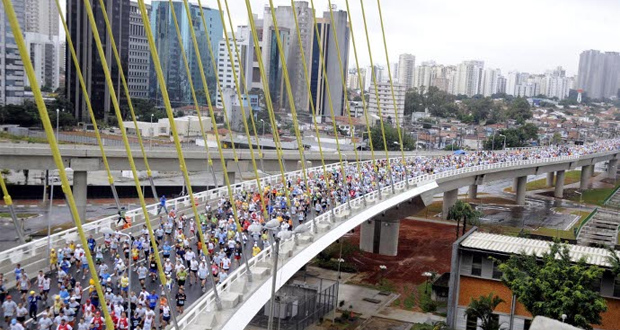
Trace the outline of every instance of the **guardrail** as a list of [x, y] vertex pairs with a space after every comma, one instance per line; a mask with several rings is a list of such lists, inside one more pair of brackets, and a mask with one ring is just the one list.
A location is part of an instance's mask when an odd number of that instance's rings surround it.
[[[402, 192], [409, 186], [418, 186], [422, 184], [435, 181], [438, 179], [461, 174], [474, 172], [487, 171], [492, 169], [521, 168], [526, 165], [536, 165], [557, 162], [573, 161], [582, 158], [579, 156], [562, 156], [550, 158], [526, 160], [464, 167], [433, 174], [422, 175], [404, 180], [394, 183], [394, 189], [396, 193]], [[198, 317], [204, 313], [212, 312], [215, 305], [215, 296], [212, 289], [187, 308], [184, 314], [178, 322], [180, 328], [184, 329], [197, 320]], [[232, 272], [226, 280], [217, 285], [218, 293], [222, 295], [228, 292], [235, 287], [234, 282], [243, 278], [251, 270], [246, 269], [246, 265], [242, 265]], [[268, 262], [272, 255], [272, 248], [269, 246], [261, 251], [258, 255], [248, 260], [248, 265], [250, 268], [256, 265]], [[350, 203], [352, 209], [358, 209], [366, 202], [372, 202], [378, 199], [380, 195], [378, 189], [364, 196], [351, 200]], [[332, 221], [332, 214], [329, 212], [316, 217], [314, 221], [309, 223], [311, 229], [307, 232], [314, 236], [314, 225], [318, 225]], [[343, 204], [334, 208], [334, 213], [337, 218], [342, 216], [349, 211], [347, 204]], [[383, 196], [387, 196], [391, 194], [392, 187], [389, 184], [384, 186], [380, 189]], [[586, 155], [593, 157], [619, 153], [617, 151]], [[294, 237], [280, 243], [283, 244], [290, 244]], [[400, 161], [400, 159], [390, 159], [390, 161]], [[366, 160], [364, 163], [371, 162]]]
[[574, 235], [575, 239], [576, 239], [580, 238], [578, 237], [580, 233], [582, 228], [589, 222], [598, 211], [598, 207], [596, 207], [579, 225], [577, 228], [574, 228]]

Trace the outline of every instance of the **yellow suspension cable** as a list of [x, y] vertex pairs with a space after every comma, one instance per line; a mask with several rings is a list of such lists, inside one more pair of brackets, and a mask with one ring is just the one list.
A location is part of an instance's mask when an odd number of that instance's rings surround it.
[[76, 74], [78, 77], [81, 89], [89, 114], [94, 130], [96, 139], [102, 156], [102, 160], [108, 177], [108, 181], [113, 191], [113, 192], [117, 206], [120, 212], [120, 205], [114, 184], [114, 180], [111, 172], [106, 154], [103, 145], [95, 115], [92, 106], [90, 98], [79, 63], [78, 59], [64, 15], [61, 15], [62, 11], [59, 0], [55, 0], [56, 5], [64, 31], [65, 31], [67, 45], [71, 54], [71, 58], [76, 69]]
[[0, 174], [0, 188], [3, 194], [3, 197], [5, 204], [9, 209], [10, 214], [14, 224], [16, 232], [22, 244], [26, 243], [26, 239], [14, 209], [12, 199], [9, 193], [5, 183], [4, 178], [2, 174]]
[[[121, 133], [126, 152], [128, 156], [128, 160], [133, 176], [136, 189], [139, 199], [146, 225], [149, 233], [152, 251], [158, 251], [158, 247], [156, 243], [149, 215], [144, 197], [141, 187], [137, 169], [133, 157], [126, 130], [122, 119], [122, 115], [115, 90], [113, 84], [111, 74], [108, 68], [108, 65], [92, 9], [89, 0], [84, 0], [85, 7], [90, 26], [93, 32], [96, 47], [99, 55], [107, 86], [110, 90], [110, 96]], [[157, 266], [160, 282], [165, 286], [166, 279], [160, 257], [158, 253], [153, 253]], [[171, 315], [176, 329], [178, 330], [178, 326], [176, 318], [176, 312], [171, 309]], [[162, 290], [168, 301], [172, 301], [167, 290]], [[103, 10], [102, 13], [107, 22], [107, 11]], [[150, 31], [150, 28], [145, 28], [145, 31]], [[146, 13], [145, 9], [142, 13]]]
[[[200, 215], [197, 209], [185, 161], [173, 116], [172, 107], [169, 98], [162, 69], [160, 60], [151, 29], [145, 29], [151, 52], [152, 57], [164, 103], [170, 124], [181, 169], [188, 189], [188, 193], [200, 237], [202, 242], [203, 252], [205, 256], [209, 255], [206, 249], [207, 241], [205, 241], [199, 222]], [[233, 210], [233, 216], [237, 227], [237, 231], [240, 232], [241, 228], [239, 221], [232, 188], [229, 179], [225, 159], [223, 154], [216, 123], [204, 69], [193, 25], [190, 25], [189, 29], [196, 56], [204, 91], [211, 117], [212, 126], [217, 130], [215, 135], [227, 189], [230, 203]], [[144, 26], [151, 26], [143, 0], [139, 0], [138, 3], [140, 7]], [[187, 17], [189, 22], [193, 22], [189, 9], [187, 0], [183, 1]], [[243, 256], [246, 264], [248, 280], [251, 281], [251, 273], [248, 266], [246, 257], [247, 251], [244, 251]], [[218, 307], [220, 309], [219, 298], [217, 295], [217, 290], [214, 282], [214, 290]]]
[[344, 90], [344, 98], [345, 106], [349, 122], [351, 133], [351, 139], [354, 149], [357, 167], [357, 174], [361, 175], [360, 165], [360, 161], [355, 141], [354, 140], [354, 128], [353, 121], [351, 116], [350, 107], [348, 96], [348, 92], [345, 81], [346, 79], [344, 72], [345, 72], [346, 68], [344, 68], [337, 34], [337, 28], [333, 13], [333, 9], [331, 4], [331, 0], [328, 0], [328, 4], [333, 34], [333, 38], [335, 43], [337, 56], [339, 65], [339, 69], [341, 77], [343, 92]]
[[284, 54], [285, 54], [281, 39], [278, 25], [272, 0], [269, 0], [270, 9], [275, 32], [278, 50], [281, 56], [279, 56], [282, 67], [288, 98], [289, 106], [291, 111], [293, 122], [294, 131], [299, 149], [299, 156], [302, 163], [302, 171], [304, 184], [307, 191], [309, 188], [307, 178], [306, 167], [304, 153], [304, 146], [300, 134], [296, 108], [289, 77], [287, 63]]
[[[346, 185], [346, 173], [345, 168], [343, 164], [343, 160], [338, 134], [337, 125], [336, 127], [335, 111], [333, 105], [329, 82], [327, 72], [325, 59], [323, 53], [322, 41], [326, 39], [326, 36], [323, 36], [319, 39], [320, 34], [318, 28], [318, 22], [315, 15], [313, 15], [313, 19], [315, 32], [317, 40], [317, 44], [319, 49], [319, 61], [322, 68], [323, 74], [323, 81], [325, 85], [330, 112], [335, 139], [336, 143], [337, 151], [339, 158], [340, 167], [343, 178], [342, 179], [344, 183], [343, 185]], [[311, 0], [311, 4], [312, 12], [316, 12], [314, 2], [315, 1]], [[347, 201], [349, 201], [349, 194], [347, 190]]]
[[[2, 0], [4, 7], [5, 13], [11, 27], [23, 64], [25, 72], [30, 83], [36, 105], [42, 122], [55, 164], [58, 168], [64, 194], [66, 198], [79, 235], [81, 244], [88, 246], [81, 219], [70, 186], [68, 178], [66, 174], [65, 168], [54, 133], [43, 97], [37, 81], [35, 71], [31, 62], [29, 53], [26, 46], [13, 5], [11, 0]], [[92, 276], [99, 301], [105, 301], [105, 299], [98, 276]], [[97, 274], [97, 270], [93, 261], [89, 249], [85, 249], [85, 253], [91, 274]], [[113, 330], [114, 326], [108, 308], [103, 309], [107, 330]]]
[[[399, 119], [398, 113], [398, 109], [396, 103], [394, 90], [393, 77], [392, 77], [387, 45], [385, 33], [381, 8], [380, 1], [381, 0], [377, 0], [378, 9], [381, 26], [381, 28], [386, 59], [386, 63], [388, 71], [388, 77], [390, 82], [391, 94], [392, 99], [393, 103], [396, 126], [399, 140], [401, 155], [403, 167], [405, 174], [405, 178], [407, 178], [407, 170], [405, 157], [404, 152], [403, 138], [402, 138]], [[406, 180], [407, 185], [409, 180]]]
[[370, 126], [370, 122], [368, 116], [368, 110], [366, 102], [364, 89], [362, 85], [362, 77], [359, 64], [356, 45], [350, 10], [348, 0], [345, 0], [346, 4], [348, 18], [351, 38], [354, 52], [354, 56], [356, 65], [356, 69], [358, 77], [358, 84], [360, 91], [362, 102], [363, 110], [366, 126], [368, 137], [369, 146], [371, 151], [371, 155], [373, 167], [377, 168], [376, 159], [372, 139]]
[[301, 60], [303, 66], [304, 76], [307, 88], [307, 92], [309, 97], [309, 104], [314, 127], [317, 138], [318, 145], [321, 161], [323, 173], [326, 181], [328, 190], [330, 186], [325, 162], [324, 157], [320, 135], [318, 128], [318, 124], [316, 118], [316, 111], [314, 101], [312, 97], [311, 88], [311, 84], [309, 75], [309, 71], [307, 67], [307, 63], [301, 37], [301, 32], [299, 26], [295, 4], [295, 0], [291, 0], [291, 3], [294, 20], [295, 22]]
[[[390, 161], [386, 138], [385, 134], [385, 130], [384, 123], [381, 110], [381, 106], [378, 91], [378, 86], [377, 75], [371, 72], [374, 84], [375, 96], [377, 100], [378, 115], [379, 117], [381, 130], [383, 138], [383, 142], [386, 156], [386, 162], [387, 174], [390, 180], [392, 188], [392, 193], [394, 193], [394, 179], [392, 175], [392, 170], [390, 165]], [[371, 68], [374, 70], [374, 67], [370, 42], [365, 13], [364, 9], [363, 0], [360, 0], [361, 7], [365, 30]]]
[[[222, 105], [224, 122], [228, 130], [231, 141], [231, 147], [233, 154], [235, 164], [240, 175], [241, 175], [241, 171], [235, 145], [234, 137], [234, 133], [231, 128], [227, 113], [227, 108], [223, 98], [224, 96], [219, 77], [217, 64], [215, 60], [215, 53], [214, 55], [211, 39], [208, 33], [205, 33], [205, 38], [207, 42], [207, 47], [209, 51], [211, 63], [214, 73], [216, 83], [217, 91], [219, 92]], [[205, 27], [205, 31], [207, 31], [207, 25], [206, 20], [204, 16], [204, 11], [200, 0], [198, 0], [199, 11], [203, 26]], [[183, 0], [186, 7], [189, 22], [193, 22], [190, 18], [189, 7], [186, 0]], [[197, 54], [201, 54], [197, 48]], [[224, 23], [222, 20], [222, 26]], [[226, 34], [224, 38], [227, 38]]]
[[[248, 95], [249, 88], [248, 88], [243, 65], [241, 61], [240, 52], [236, 43], [234, 43], [235, 50], [239, 64], [240, 75], [243, 85], [245, 96], [249, 103], [249, 93]], [[253, 111], [250, 111], [250, 119], [257, 145], [259, 153], [259, 157], [261, 161], [261, 168], [264, 172], [264, 167], [262, 163], [263, 162], [264, 154], [263, 150], [261, 146], [257, 131], [253, 114]], [[233, 40], [237, 40], [235, 35], [233, 22], [232, 21], [227, 1], [225, 1], [225, 6], [228, 20], [231, 30]], [[221, 6], [221, 2], [222, 1], [218, 0], [218, 7], [221, 14], [222, 10]]]
[[[242, 97], [239, 81], [239, 77], [237, 75], [234, 61], [237, 59], [241, 76], [244, 81], [245, 82], [241, 58], [237, 46], [236, 39], [233, 32], [232, 36], [235, 47], [236, 56], [234, 57], [231, 49], [226, 26], [224, 20], [222, 8], [220, 0], [218, 0], [218, 8], [225, 38], [225, 41], [229, 58], [231, 63], [237, 98], [240, 105], [243, 121], [243, 123], [247, 139], [256, 180], [257, 188], [260, 195], [260, 200], [263, 211], [263, 214], [265, 221], [268, 217], [266, 206], [262, 193], [263, 192], [260, 177], [258, 173], [256, 161], [248, 125], [247, 120], [244, 103]], [[246, 99], [249, 103], [249, 98], [246, 93]], [[231, 32], [234, 28], [231, 23]], [[253, 117], [251, 112], [249, 117]], [[247, 92], [247, 85], [246, 90]]]
[[[194, 103], [196, 109], [202, 136], [205, 142], [205, 150], [206, 148], [208, 162], [212, 172], [215, 184], [217, 187], [217, 182], [209, 149], [200, 112], [194, 85], [188, 61], [183, 43], [179, 25], [173, 1], [169, 0], [169, 5], [177, 36], [177, 39], [181, 53]], [[211, 269], [211, 262], [207, 246], [208, 242], [205, 239], [204, 233], [198, 216], [194, 215], [194, 220], [198, 233], [198, 237], [201, 243], [201, 250], [205, 256], [205, 258], [208, 268]], [[221, 308], [219, 296], [212, 271], [209, 271], [209, 277], [213, 284], [214, 296], [215, 294], [217, 308]], [[195, 206], [195, 201], [191, 197], [190, 203]]]
[[[117, 49], [115, 40], [113, 36], [113, 32], [109, 20], [104, 2], [104, 0], [99, 0], [99, 2], [105, 23], [107, 34], [106, 38], [110, 38], [110, 42], [113, 53], [118, 69], [119, 74], [125, 95], [127, 99], [128, 107], [129, 108], [133, 123], [136, 129], [136, 134], [139, 144], [148, 178], [150, 182], [154, 199], [158, 198], [155, 188], [151, 169], [149, 165], [148, 160], [141, 135], [137, 122], [127, 82], [124, 73], [119, 53]], [[122, 122], [124, 118], [122, 116], [117, 119]], [[145, 29], [150, 28], [145, 25]], [[111, 85], [110, 89], [113, 89]]]
[[[250, 30], [252, 33], [254, 47], [261, 76], [263, 87], [263, 92], [265, 96], [265, 102], [271, 123], [276, 145], [276, 151], [278, 152], [278, 156], [282, 161], [281, 143], [279, 137], [278, 128], [273, 107], [273, 104], [271, 99], [269, 86], [265, 71], [264, 64], [262, 60], [262, 53], [256, 30], [256, 28], [251, 7], [249, 0], [245, 0], [248, 17], [248, 20], [250, 24]], [[289, 190], [287, 186], [286, 178], [282, 162], [280, 160], [281, 178], [288, 207], [290, 208], [290, 201]], [[280, 144], [280, 148], [278, 150], [278, 144]]]
[[[207, 163], [211, 170], [214, 180], [214, 184], [217, 188], [217, 181], [214, 168], [212, 159], [207, 141], [207, 138], [205, 132], [200, 109], [195, 90], [191, 73], [183, 44], [179, 26], [174, 7], [172, 0], [169, 0], [169, 5], [171, 10], [171, 14], [175, 27], [178, 43], [182, 57], [187, 76], [188, 81], [192, 97], [199, 122], [200, 131], [205, 144], [205, 149], [207, 156]], [[190, 125], [188, 121], [188, 126]]]

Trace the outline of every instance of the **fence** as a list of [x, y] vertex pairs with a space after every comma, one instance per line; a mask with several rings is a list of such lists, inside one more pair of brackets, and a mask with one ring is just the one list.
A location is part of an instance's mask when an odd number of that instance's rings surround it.
[[[339, 287], [338, 283], [334, 283], [325, 288], [320, 286], [316, 288], [300, 285], [287, 285], [281, 288], [276, 294], [274, 308], [274, 328], [285, 330], [302, 330], [319, 321], [336, 308]], [[270, 314], [271, 302], [270, 300], [252, 320], [249, 324], [259, 327], [266, 328]]]

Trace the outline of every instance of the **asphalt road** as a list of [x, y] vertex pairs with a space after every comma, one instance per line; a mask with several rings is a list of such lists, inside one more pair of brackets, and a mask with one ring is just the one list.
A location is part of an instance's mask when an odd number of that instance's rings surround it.
[[[185, 293], [187, 296], [186, 309], [202, 295], [204, 294], [200, 289], [200, 284], [189, 285], [190, 281], [188, 276], [185, 287]], [[81, 283], [84, 289], [82, 297], [82, 305], [88, 297], [88, 285], [90, 277], [88, 276], [82, 280], [82, 273], [77, 274], [75, 264], [73, 264], [69, 273], [76, 279], [76, 281]], [[51, 289], [46, 303], [49, 307], [53, 302], [53, 296], [59, 293], [59, 289], [57, 283], [57, 271], [49, 273], [49, 268], [44, 270], [50, 275], [51, 283]], [[132, 263], [131, 288], [137, 295], [141, 289], [137, 273], [135, 271], [138, 265]], [[156, 290], [157, 294], [161, 296], [162, 290], [158, 280], [153, 283], [148, 277], [144, 287], [149, 291]], [[18, 290], [14, 288], [8, 292], [16, 303], [23, 303], [28, 308], [26, 301], [22, 301]], [[169, 296], [169, 304], [174, 312], [175, 305], [174, 296], [177, 292], [178, 288], [175, 280], [175, 284]], [[104, 253], [104, 262], [108, 265], [110, 274], [114, 268], [114, 263], [109, 252]], [[31, 289], [38, 293], [39, 291], [36, 282], [37, 273], [27, 275], [31, 278]], [[253, 244], [252, 238], [248, 236], [249, 240], [245, 249], [248, 253], [247, 257], [251, 257], [251, 248]], [[28, 316], [27, 329], [37, 329], [36, 325], [34, 325]], [[47, 305], [40, 301], [38, 311], [39, 315]], [[157, 325], [159, 324], [159, 306], [155, 309]], [[173, 264], [177, 261], [173, 250], [170, 258]], [[207, 291], [211, 288], [212, 284], [209, 277], [207, 279]], [[4, 319], [4, 311], [0, 310], [1, 323]], [[190, 242], [190, 245], [196, 253], [195, 242]], [[82, 313], [78, 312], [75, 325], [77, 329], [77, 322]], [[231, 268], [231, 272], [238, 266], [233, 262]], [[115, 289], [113, 293], [118, 294], [121, 289]], [[186, 235], [189, 234], [189, 229], [185, 228]], [[138, 263], [145, 262], [142, 258]], [[188, 219], [188, 221], [193, 221], [193, 219]]]

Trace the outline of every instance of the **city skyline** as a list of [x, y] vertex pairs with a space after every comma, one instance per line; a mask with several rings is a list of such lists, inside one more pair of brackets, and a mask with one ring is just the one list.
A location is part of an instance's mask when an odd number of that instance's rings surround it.
[[[549, 68], [560, 66], [564, 67], [568, 76], [577, 75], [580, 53], [585, 50], [620, 51], [620, 45], [604, 31], [620, 31], [620, 23], [612, 15], [620, 11], [620, 4], [603, 0], [596, 0], [585, 3], [575, 0], [564, 1], [550, 0], [536, 2], [532, 0], [504, 2], [495, 2], [488, 0], [476, 0], [476, 5], [452, 0], [442, 0], [428, 3], [418, 3], [381, 1], [382, 7], [385, 26], [391, 64], [397, 63], [399, 54], [408, 53], [415, 55], [418, 63], [431, 60], [447, 65], [454, 65], [469, 60], [483, 60], [487, 67], [499, 68], [503, 72], [516, 71], [532, 73], [542, 73]], [[376, 1], [365, 2], [371, 43], [375, 46], [373, 50], [373, 59], [375, 64], [383, 66], [386, 62], [381, 44], [382, 40]], [[361, 68], [369, 65], [359, 1], [349, 0]], [[234, 25], [247, 25], [245, 6], [241, 5], [231, 12]], [[253, 12], [261, 17], [268, 0], [251, 2]], [[320, 18], [322, 11], [327, 10], [327, 0], [315, 0], [315, 6]], [[537, 24], [524, 24], [528, 13], [541, 18]], [[346, 10], [345, 0], [332, 0], [338, 9]], [[289, 0], [274, 0], [274, 6], [291, 5]], [[202, 5], [217, 9], [217, 3], [202, 1]], [[486, 17], [488, 21], [480, 19], [474, 22], [467, 18], [473, 16]], [[61, 0], [61, 4], [64, 9], [67, 0]], [[351, 53], [349, 63], [354, 64]], [[153, 1], [146, 0], [147, 5]]]
[[[468, 60], [483, 60], [486, 67], [500, 68], [502, 72], [516, 71], [541, 74], [550, 68], [561, 66], [567, 70], [567, 76], [577, 75], [580, 53], [585, 50], [620, 51], [620, 45], [610, 37], [610, 32], [620, 30], [620, 22], [615, 19], [614, 14], [620, 11], [620, 4], [602, 0], [596, 0], [585, 3], [576, 0], [562, 1], [551, 0], [541, 1], [502, 1], [478, 0], [474, 3], [449, 0], [426, 2], [381, 1], [391, 65], [398, 62], [398, 56], [403, 53], [415, 54], [417, 63], [433, 60], [438, 63], [455, 65]], [[369, 28], [369, 36], [373, 47], [373, 59], [375, 64], [386, 65], [376, 1], [364, 2]], [[359, 1], [349, 0], [361, 68], [369, 65]], [[243, 24], [247, 19], [244, 9], [231, 13], [236, 24]], [[267, 1], [252, 1], [253, 13], [260, 13]], [[327, 0], [315, 0], [317, 12], [327, 9]], [[333, 0], [338, 9], [346, 9], [345, 0]], [[291, 5], [289, 0], [274, 0], [274, 5]], [[533, 20], [536, 24], [528, 23]]]

